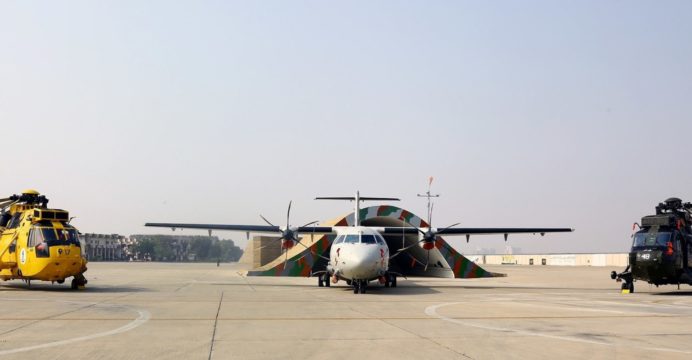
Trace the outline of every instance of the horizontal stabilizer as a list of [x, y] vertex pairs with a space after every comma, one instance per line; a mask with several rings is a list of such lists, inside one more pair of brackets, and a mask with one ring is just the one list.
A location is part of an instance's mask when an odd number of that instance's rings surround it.
[[[361, 201], [399, 201], [401, 200], [397, 198], [381, 197], [359, 197], [360, 202]], [[357, 199], [354, 197], [316, 197], [315, 200], [343, 200], [354, 201]]]

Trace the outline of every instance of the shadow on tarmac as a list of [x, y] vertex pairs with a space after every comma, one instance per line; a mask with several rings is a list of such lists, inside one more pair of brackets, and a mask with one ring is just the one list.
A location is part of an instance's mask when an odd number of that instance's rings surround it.
[[[688, 290], [681, 290], [679, 291], [673, 291], [656, 293], [652, 293], [652, 295], [661, 296], [692, 296], [692, 291]], [[635, 293], [636, 295], [636, 290]]]
[[126, 293], [147, 291], [147, 289], [133, 287], [119, 286], [91, 286], [87, 285], [84, 289], [76, 290], [71, 289], [70, 285], [67, 281], [65, 284], [49, 284], [51, 283], [37, 284], [32, 283], [30, 287], [25, 283], [20, 283], [0, 284], [0, 292], [11, 291], [37, 291], [46, 292], [69, 293]]

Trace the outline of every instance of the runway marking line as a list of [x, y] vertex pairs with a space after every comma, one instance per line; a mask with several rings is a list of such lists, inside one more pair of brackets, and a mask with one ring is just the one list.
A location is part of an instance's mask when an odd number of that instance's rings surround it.
[[[50, 342], [12, 349], [4, 350], [0, 350], [0, 356], [46, 348], [65, 345], [112, 335], [123, 333], [135, 329], [148, 321], [151, 317], [150, 313], [145, 310], [133, 308], [129, 306], [113, 304], [94, 303], [91, 307], [106, 307], [126, 309], [135, 311], [138, 313], [138, 317], [130, 322], [118, 328], [111, 330], [84, 336]], [[0, 299], [0, 300], [11, 301], [46, 301], [43, 299]], [[88, 304], [90, 303], [74, 301], [58, 300], [54, 302], [57, 302], [76, 304]]]
[[[440, 315], [437, 310], [443, 307], [461, 304], [463, 302], [452, 302], [439, 304], [426, 307], [424, 311], [426, 315], [445, 321], [468, 327], [472, 327], [485, 330], [511, 333], [529, 336], [539, 337], [566, 341], [613, 347], [618, 345], [606, 342], [590, 340], [569, 336], [554, 335], [533, 331], [523, 330], [504, 327], [476, 324], [467, 322], [457, 319]], [[666, 348], [645, 347], [634, 345], [627, 345], [630, 347], [645, 350], [687, 354], [692, 354], [692, 351], [681, 350]]]

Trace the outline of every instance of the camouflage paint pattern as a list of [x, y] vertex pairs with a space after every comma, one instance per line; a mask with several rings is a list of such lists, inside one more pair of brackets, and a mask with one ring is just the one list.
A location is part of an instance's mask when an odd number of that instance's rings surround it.
[[[248, 271], [248, 276], [311, 276], [314, 266], [319, 260], [318, 253], [328, 257], [327, 251], [337, 235], [315, 235], [320, 237], [310, 244], [307, 249], [299, 245], [294, 246], [289, 252], [288, 261], [284, 262], [283, 256], [262, 267]], [[499, 275], [486, 271], [459, 253], [440, 237], [438, 237], [435, 246], [447, 263], [447, 267], [453, 271], [455, 278], [472, 278], [491, 277]], [[384, 205], [364, 208], [360, 210], [361, 221], [377, 218], [387, 217], [398, 219], [417, 227], [427, 227], [428, 225], [423, 219], [408, 211], [394, 206]], [[355, 218], [353, 212], [332, 222], [334, 224], [322, 224], [319, 226], [353, 226]], [[309, 234], [302, 234], [304, 239], [309, 238]]]

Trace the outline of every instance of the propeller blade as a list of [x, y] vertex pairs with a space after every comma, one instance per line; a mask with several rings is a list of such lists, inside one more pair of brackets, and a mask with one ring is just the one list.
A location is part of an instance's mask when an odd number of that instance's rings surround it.
[[312, 255], [319, 256], [319, 257], [328, 261], [330, 261], [330, 259], [322, 255], [317, 254], [311, 249], [307, 246], [301, 242], [296, 242], [299, 244], [309, 250]]
[[318, 223], [318, 221], [313, 221], [311, 222], [310, 222], [302, 226], [303, 227], [305, 227]]
[[452, 225], [446, 227], [441, 230], [437, 231], [437, 234], [440, 234], [449, 229], [460, 224], [460, 222], [458, 223], [456, 223]]
[[275, 226], [264, 217], [260, 214], [260, 216], [265, 222], [271, 226]]
[[290, 226], [290, 213], [291, 211], [292, 199], [289, 203], [287, 213], [287, 224], [286, 228], [288, 229]]
[[427, 270], [429, 264], [430, 254], [430, 250], [427, 250], [427, 256], [426, 263], [424, 269], [424, 271], [428, 271]]
[[419, 243], [423, 241], [424, 240], [422, 240], [403, 248], [399, 249], [394, 255], [390, 256], [390, 259], [392, 259], [397, 256], [403, 253], [407, 250], [413, 247], [418, 245]]

